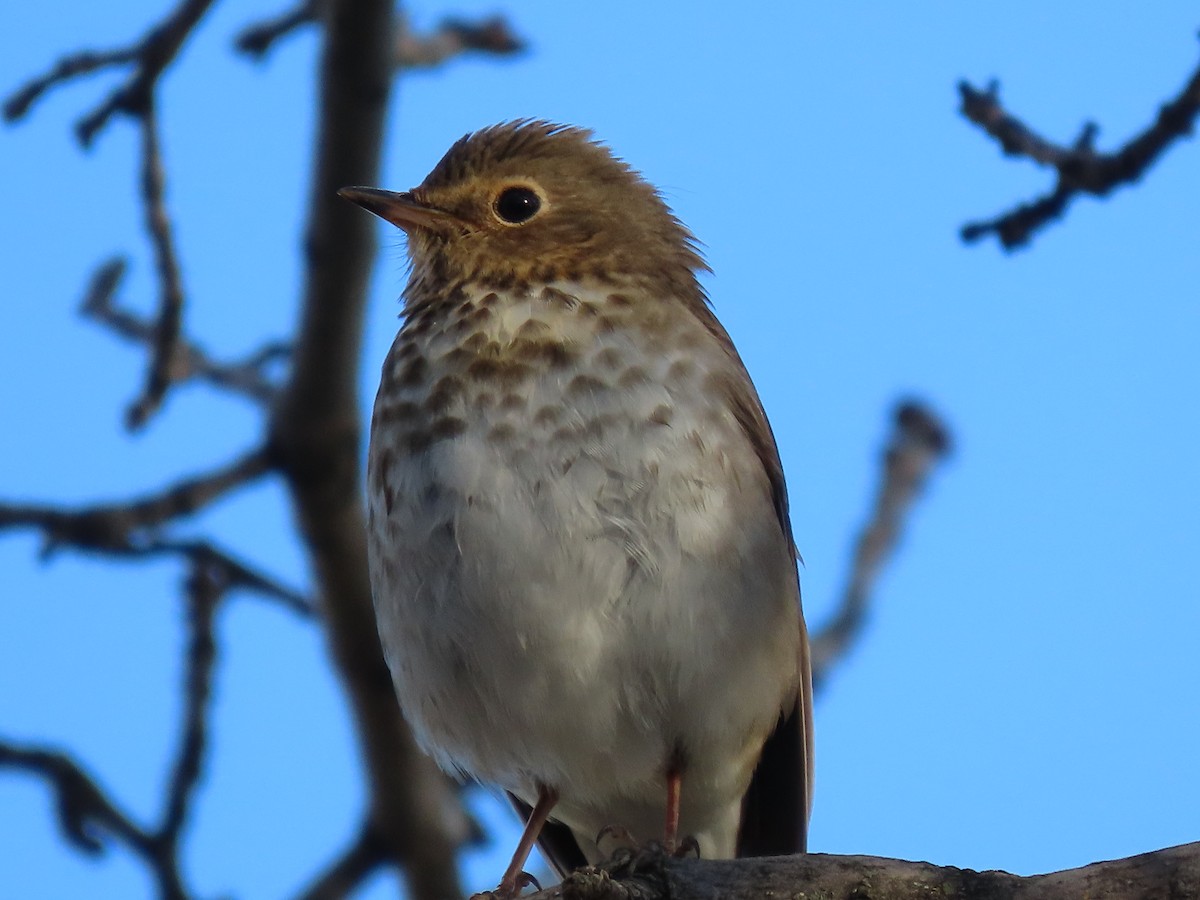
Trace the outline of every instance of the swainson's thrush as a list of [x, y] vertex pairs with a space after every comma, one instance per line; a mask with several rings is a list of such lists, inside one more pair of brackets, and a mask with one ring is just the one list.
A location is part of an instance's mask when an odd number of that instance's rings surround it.
[[404, 322], [386, 359], [373, 415], [368, 469], [370, 566], [379, 631], [401, 705], [421, 744], [447, 769], [501, 787], [529, 817], [525, 835], [496, 893], [513, 897], [527, 881], [522, 869], [535, 838], [559, 872], [600, 858], [596, 834], [614, 825], [641, 840], [694, 838], [703, 857], [787, 853], [804, 850], [811, 782], [811, 695], [807, 646], [784, 479], [774, 438], [751, 380], [695, 276], [706, 267], [691, 236], [650, 184], [580, 129], [524, 120], [488, 128], [458, 140], [419, 187], [405, 193], [348, 187], [342, 195], [406, 231], [412, 271], [404, 296]]

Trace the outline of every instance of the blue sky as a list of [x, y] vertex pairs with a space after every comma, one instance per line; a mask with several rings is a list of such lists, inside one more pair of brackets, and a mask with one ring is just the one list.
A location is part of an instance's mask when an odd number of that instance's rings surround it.
[[[514, 62], [471, 60], [402, 80], [395, 90], [383, 185], [413, 186], [461, 133], [501, 120], [531, 115], [588, 126], [657, 185], [706, 246], [715, 308], [740, 348], [772, 419], [788, 475], [807, 615], [818, 628], [841, 588], [851, 543], [872, 496], [887, 413], [898, 395], [925, 397], [954, 428], [957, 452], [933, 481], [884, 580], [867, 634], [819, 698], [813, 849], [1035, 873], [1199, 839], [1200, 627], [1194, 560], [1200, 538], [1200, 358], [1199, 147], [1177, 144], [1139, 185], [1101, 202], [1085, 199], [1021, 253], [959, 243], [956, 229], [1048, 190], [1051, 175], [1011, 159], [956, 114], [955, 81], [1001, 79], [1003, 101], [1050, 138], [1069, 142], [1088, 117], [1100, 123], [1099, 148], [1109, 149], [1140, 129], [1197, 65], [1194, 3], [942, 4], [568, 4], [546, 1], [506, 5], [532, 49]], [[257, 439], [257, 414], [244, 403], [185, 386], [143, 435], [125, 434], [120, 413], [141, 384], [143, 357], [73, 314], [93, 265], [117, 252], [133, 259], [121, 299], [143, 310], [153, 305], [152, 265], [134, 197], [136, 134], [118, 120], [85, 155], [74, 146], [69, 127], [117, 82], [108, 74], [53, 93], [24, 123], [1, 131], [0, 340], [0, 496], [66, 502], [119, 498], [231, 457]], [[163, 97], [169, 204], [182, 246], [189, 332], [219, 356], [234, 357], [293, 328], [313, 120], [314, 34], [293, 37], [259, 66], [231, 57], [230, 36], [277, 7], [218, 4], [169, 76]], [[266, 899], [294, 892], [351, 833], [363, 800], [348, 723], [316, 629], [251, 597], [235, 597], [222, 613], [212, 749], [184, 863], [199, 893]], [[0, 536], [0, 735], [70, 746], [134, 814], [153, 816], [172, 748], [182, 634], [176, 564], [116, 566], [67, 554], [40, 565], [33, 535]], [[0, 772], [0, 894], [32, 898], [149, 896], [149, 882], [121, 851], [86, 861], [63, 847], [42, 785]], [[160, 3], [49, 1], [0, 8], [0, 91], [6, 93], [68, 50], [123, 44], [160, 13]], [[309, 583], [277, 486], [243, 492], [183, 528], [219, 538], [299, 587]], [[387, 234], [375, 279], [361, 383], [366, 402], [395, 326], [404, 266], [401, 240]], [[494, 884], [515, 834], [507, 824], [495, 847], [469, 858], [470, 887]], [[496, 3], [410, 4], [415, 23], [496, 12]], [[479, 794], [480, 816], [505, 823], [504, 813]], [[384, 877], [366, 895], [392, 895]]]

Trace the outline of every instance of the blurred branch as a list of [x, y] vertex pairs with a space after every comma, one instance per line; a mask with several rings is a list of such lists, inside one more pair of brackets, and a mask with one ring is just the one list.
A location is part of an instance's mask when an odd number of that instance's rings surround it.
[[[219, 363], [212, 360], [201, 347], [180, 338], [171, 361], [170, 377], [173, 382], [182, 382], [194, 378], [234, 393], [238, 393], [264, 404], [271, 403], [279, 388], [268, 376], [269, 367], [290, 357], [290, 347], [279, 341], [267, 343], [243, 360], [229, 363]], [[154, 346], [156, 332], [156, 324], [114, 304], [114, 295], [125, 272], [126, 262], [120, 258], [113, 258], [101, 265], [92, 277], [81, 310], [84, 316], [96, 321], [118, 335], [134, 342]]]
[[[399, 69], [432, 68], [443, 64], [453, 58], [471, 51], [500, 56], [516, 54], [525, 49], [525, 42], [513, 32], [506, 19], [501, 16], [494, 16], [475, 22], [454, 18], [444, 19], [432, 33], [419, 34], [411, 30], [403, 19], [398, 16], [394, 64]], [[264, 56], [278, 40], [319, 19], [323, 0], [305, 0], [290, 10], [278, 16], [247, 27], [234, 41], [239, 51], [257, 58]]]
[[258, 479], [271, 471], [267, 450], [259, 448], [223, 467], [181, 480], [160, 491], [122, 502], [98, 504], [73, 510], [66, 510], [45, 506], [0, 504], [0, 529], [16, 526], [32, 526], [42, 528], [46, 541], [45, 553], [53, 551], [58, 545], [68, 544], [84, 550], [103, 551], [137, 550], [148, 545], [161, 527], [169, 522], [195, 513], [235, 489]]
[[152, 352], [144, 387], [127, 411], [127, 426], [136, 430], [159, 408], [172, 381], [173, 364], [180, 348], [184, 295], [174, 236], [165, 205], [165, 188], [155, 96], [160, 78], [214, 0], [184, 0], [169, 16], [132, 46], [108, 52], [87, 51], [62, 59], [50, 73], [29, 83], [9, 98], [5, 105], [5, 117], [11, 121], [21, 118], [46, 90], [75, 77], [114, 65], [135, 64], [134, 73], [99, 106], [76, 125], [77, 137], [86, 148], [117, 111], [139, 119], [141, 138], [141, 190], [146, 226], [154, 251], [159, 282], [158, 312], [153, 329]]
[[33, 80], [12, 94], [4, 103], [4, 116], [9, 122], [19, 120], [47, 90], [73, 79], [102, 69], [131, 63], [135, 64], [134, 73], [98, 107], [79, 122], [75, 130], [81, 142], [86, 148], [115, 113], [122, 112], [142, 118], [148, 111], [159, 77], [172, 61], [201, 18], [212, 4], [213, 0], [184, 0], [169, 16], [152, 28], [138, 41], [126, 47], [107, 51], [83, 51], [63, 58], [45, 75]]
[[1049, 194], [990, 220], [969, 223], [960, 230], [963, 242], [972, 243], [994, 233], [1007, 251], [1026, 244], [1037, 231], [1062, 216], [1073, 199], [1082, 193], [1103, 197], [1117, 187], [1138, 181], [1174, 141], [1190, 135], [1200, 109], [1200, 70], [1198, 66], [1177, 96], [1162, 106], [1154, 122], [1114, 153], [1096, 153], [1093, 146], [1099, 126], [1087, 122], [1073, 145], [1068, 147], [1053, 143], [1031, 129], [1001, 105], [996, 81], [981, 91], [963, 80], [958, 86], [962, 102], [960, 112], [998, 142], [1006, 155], [1027, 157], [1037, 163], [1055, 169], [1058, 183]]
[[235, 48], [239, 51], [256, 58], [262, 58], [279, 39], [283, 38], [302, 26], [316, 22], [320, 12], [320, 0], [305, 0], [293, 8], [275, 17], [261, 21], [245, 28], [235, 39]]
[[164, 804], [162, 822], [156, 830], [139, 826], [111, 800], [84, 768], [63, 752], [0, 741], [0, 767], [17, 769], [42, 776], [55, 790], [60, 826], [68, 840], [88, 855], [97, 855], [105, 850], [104, 835], [122, 844], [146, 863], [158, 885], [159, 896], [168, 900], [185, 900], [189, 897], [179, 867], [179, 841], [189, 804], [199, 781], [205, 751], [212, 671], [216, 661], [215, 612], [229, 585], [225, 569], [199, 558], [193, 560], [186, 588], [188, 601], [185, 698], [178, 746]]
[[141, 117], [142, 151], [142, 194], [146, 228], [153, 244], [160, 291], [158, 315], [153, 331], [152, 351], [144, 387], [140, 396], [128, 407], [126, 421], [130, 429], [140, 428], [161, 404], [172, 381], [172, 365], [180, 347], [184, 297], [173, 233], [165, 206], [165, 182], [158, 132], [158, 118], [152, 97], [147, 97]]
[[811, 650], [814, 690], [820, 689], [834, 664], [845, 656], [859, 637], [866, 620], [875, 583], [883, 565], [896, 547], [907, 515], [934, 466], [950, 451], [950, 433], [933, 412], [911, 400], [897, 406], [892, 433], [883, 460], [882, 479], [871, 518], [860, 534], [855, 551], [848, 584], [836, 613], [811, 639]]
[[434, 68], [457, 56], [469, 52], [480, 52], [498, 56], [515, 55], [525, 50], [525, 42], [512, 31], [506, 19], [501, 16], [492, 16], [476, 23], [450, 17], [442, 21], [434, 32], [427, 34], [418, 34], [405, 27], [399, 29], [395, 49], [395, 65], [401, 69]]
[[765, 897], [819, 897], [828, 900], [926, 900], [933, 897], [960, 900], [1064, 900], [1102, 897], [1106, 900], [1162, 900], [1169, 897], [1196, 897], [1200, 891], [1200, 843], [1192, 843], [1136, 856], [1043, 875], [1019, 876], [996, 870], [982, 872], [886, 858], [821, 854], [730, 860], [679, 859], [660, 856], [605, 864], [607, 869], [585, 868], [569, 876], [560, 886], [528, 896], [524, 900], [698, 900], [719, 897], [723, 900], [758, 900]]
[[104, 844], [100, 833], [106, 833], [136, 849], [146, 845], [146, 837], [139, 827], [105, 795], [92, 778], [67, 754], [48, 749], [24, 746], [5, 740], [0, 740], [0, 768], [18, 769], [41, 776], [53, 787], [56, 793], [59, 822], [65, 837], [81, 851], [94, 856], [103, 852]]
[[403, 867], [411, 898], [442, 900], [461, 895], [455, 864], [457, 848], [467, 833], [463, 811], [447, 779], [417, 747], [402, 718], [379, 644], [368, 576], [360, 455], [359, 371], [367, 285], [375, 252], [375, 226], [335, 194], [340, 186], [377, 183], [389, 91], [393, 77], [391, 0], [324, 0], [323, 20], [318, 131], [305, 240], [306, 266], [300, 321], [289, 380], [272, 411], [269, 441], [286, 476], [297, 521], [313, 569], [334, 665], [348, 696], [370, 787], [371, 819], [387, 847], [389, 859]]
[[301, 594], [260, 573], [208, 542], [166, 539], [159, 535], [164, 525], [194, 513], [228, 493], [265, 475], [271, 469], [267, 451], [258, 449], [222, 468], [180, 481], [158, 492], [121, 503], [99, 504], [73, 509], [42, 505], [0, 502], [0, 529], [35, 528], [43, 533], [42, 556], [47, 557], [63, 547], [119, 558], [150, 558], [168, 555], [185, 557], [194, 569], [200, 569], [221, 580], [224, 587], [244, 588], [279, 602], [304, 617], [314, 614], [311, 602]]
[[212, 675], [216, 660], [215, 615], [218, 604], [232, 583], [229, 571], [213, 559], [194, 558], [185, 589], [188, 605], [185, 695], [180, 744], [168, 784], [166, 805], [158, 836], [159, 842], [170, 849], [171, 858], [177, 858], [179, 839], [199, 779], [207, 741], [207, 713], [211, 697]]

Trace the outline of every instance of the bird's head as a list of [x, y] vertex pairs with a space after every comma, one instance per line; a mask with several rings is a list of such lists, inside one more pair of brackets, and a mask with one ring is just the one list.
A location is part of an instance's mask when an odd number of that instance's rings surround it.
[[343, 188], [339, 194], [406, 231], [414, 285], [475, 283], [490, 289], [518, 289], [531, 284], [594, 279], [607, 284], [640, 284], [674, 293], [697, 291], [695, 272], [706, 267], [691, 234], [676, 218], [654, 188], [583, 129], [528, 120], [491, 126], [458, 140], [417, 188], [401, 193], [359, 187]]

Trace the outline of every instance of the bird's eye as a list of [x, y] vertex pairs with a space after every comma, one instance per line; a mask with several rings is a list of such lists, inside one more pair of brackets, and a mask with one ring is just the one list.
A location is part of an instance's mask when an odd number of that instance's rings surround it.
[[506, 223], [513, 224], [522, 224], [533, 218], [540, 210], [542, 203], [541, 199], [535, 191], [527, 187], [521, 186], [513, 186], [502, 191], [494, 202], [494, 209], [497, 216]]

